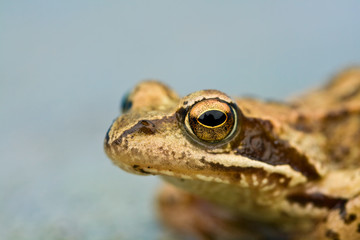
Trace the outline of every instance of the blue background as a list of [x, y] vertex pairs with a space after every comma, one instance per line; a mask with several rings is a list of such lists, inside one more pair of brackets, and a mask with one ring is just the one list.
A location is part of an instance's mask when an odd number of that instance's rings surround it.
[[122, 172], [107, 159], [102, 148], [103, 137], [112, 120], [118, 115], [119, 100], [136, 82], [148, 78], [160, 79], [175, 89], [182, 95], [201, 89], [215, 88], [232, 95], [252, 95], [264, 98], [281, 99], [322, 83], [336, 72], [346, 67], [360, 63], [360, 1], [234, 1], [35, 1], [0, 1], [0, 219], [0, 239], [159, 239], [164, 234], [155, 221], [152, 198], [159, 182], [156, 177], [139, 177]]

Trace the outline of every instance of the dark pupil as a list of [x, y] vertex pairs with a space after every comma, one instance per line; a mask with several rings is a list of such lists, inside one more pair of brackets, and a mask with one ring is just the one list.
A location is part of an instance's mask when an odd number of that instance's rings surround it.
[[214, 127], [219, 125], [223, 123], [226, 119], [226, 115], [222, 112], [217, 110], [210, 110], [200, 115], [198, 119], [199, 122], [206, 126]]

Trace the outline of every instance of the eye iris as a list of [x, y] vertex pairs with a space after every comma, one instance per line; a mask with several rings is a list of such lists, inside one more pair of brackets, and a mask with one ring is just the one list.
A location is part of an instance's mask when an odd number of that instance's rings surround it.
[[209, 110], [202, 114], [198, 117], [198, 121], [202, 124], [206, 126], [213, 127], [219, 126], [225, 122], [227, 118], [226, 114], [218, 110]]

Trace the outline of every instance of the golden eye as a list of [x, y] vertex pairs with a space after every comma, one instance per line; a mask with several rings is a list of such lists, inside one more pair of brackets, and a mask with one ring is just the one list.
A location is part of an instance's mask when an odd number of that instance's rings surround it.
[[206, 142], [215, 143], [223, 140], [230, 136], [236, 127], [237, 118], [236, 113], [232, 106], [227, 103], [217, 99], [208, 99], [199, 102], [193, 105], [188, 112], [185, 120], [185, 124], [188, 131], [194, 135], [199, 139]]

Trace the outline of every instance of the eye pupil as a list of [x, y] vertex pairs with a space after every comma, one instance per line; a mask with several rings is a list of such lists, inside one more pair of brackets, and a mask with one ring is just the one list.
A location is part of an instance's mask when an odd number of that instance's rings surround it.
[[198, 121], [202, 124], [206, 126], [215, 127], [220, 125], [225, 122], [227, 118], [226, 114], [221, 111], [217, 110], [210, 110], [205, 112], [198, 117]]

